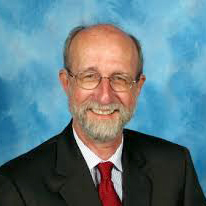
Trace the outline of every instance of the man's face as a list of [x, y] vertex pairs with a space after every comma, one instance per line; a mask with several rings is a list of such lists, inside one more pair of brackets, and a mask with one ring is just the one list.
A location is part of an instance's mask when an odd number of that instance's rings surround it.
[[[132, 117], [136, 103], [136, 98], [139, 94], [142, 85], [144, 81], [142, 80], [137, 84], [134, 85], [130, 90], [122, 92], [115, 92], [111, 87], [108, 79], [103, 78], [97, 88], [90, 90], [83, 89], [78, 86], [74, 78], [69, 77], [68, 82], [68, 87], [64, 88], [69, 98], [69, 102], [70, 110], [73, 116], [73, 125], [75, 129], [79, 129], [85, 133], [88, 137], [100, 142], [105, 142], [113, 140], [119, 135], [120, 135], [123, 127]], [[70, 49], [72, 61], [70, 70], [75, 74], [85, 71], [96, 71], [103, 77], [109, 77], [116, 73], [123, 73], [135, 79], [137, 73], [136, 66], [138, 61], [136, 48], [130, 38], [118, 31], [106, 31], [102, 30], [99, 32], [95, 30], [83, 32], [74, 38]]]

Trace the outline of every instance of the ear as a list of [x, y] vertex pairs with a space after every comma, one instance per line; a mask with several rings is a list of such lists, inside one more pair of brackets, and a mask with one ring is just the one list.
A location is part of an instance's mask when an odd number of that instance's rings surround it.
[[146, 81], [146, 76], [142, 74], [141, 73], [140, 78], [137, 84], [137, 95], [139, 95], [143, 86], [145, 81]]
[[59, 79], [62, 86], [62, 87], [66, 93], [67, 93], [69, 86], [69, 79], [68, 78], [66, 69], [61, 69], [59, 72]]

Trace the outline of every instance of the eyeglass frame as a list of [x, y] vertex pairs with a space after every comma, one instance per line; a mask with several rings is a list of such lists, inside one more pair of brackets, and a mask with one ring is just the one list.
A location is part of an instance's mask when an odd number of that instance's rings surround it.
[[114, 89], [111, 83], [112, 81], [112, 76], [107, 77], [101, 76], [99, 72], [94, 72], [98, 74], [99, 74], [100, 79], [99, 80], [98, 84], [93, 88], [92, 89], [88, 89], [83, 87], [78, 84], [78, 75], [82, 73], [86, 73], [86, 71], [82, 71], [78, 72], [75, 74], [73, 72], [72, 73], [70, 69], [66, 68], [65, 71], [66, 69], [67, 78], [68, 76], [68, 75], [75, 79], [76, 82], [79, 87], [86, 90], [92, 90], [97, 88], [101, 82], [103, 78], [108, 79], [111, 87], [113, 91], [118, 92], [125, 92], [131, 89], [133, 87], [134, 83], [138, 83], [138, 82], [140, 79], [141, 73], [137, 75], [139, 76], [135, 79], [137, 80], [132, 80], [133, 79], [132, 77], [125, 73], [122, 74], [126, 74], [132, 81], [131, 82], [129, 87], [128, 90], [127, 89], [122, 91], [118, 91]]

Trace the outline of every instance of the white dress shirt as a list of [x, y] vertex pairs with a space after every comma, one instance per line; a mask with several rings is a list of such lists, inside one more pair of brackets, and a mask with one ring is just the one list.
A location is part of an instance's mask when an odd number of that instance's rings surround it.
[[74, 129], [73, 127], [73, 129], [74, 137], [81, 152], [86, 162], [91, 174], [93, 180], [96, 187], [100, 183], [101, 179], [101, 177], [98, 169], [97, 166], [99, 163], [109, 161], [113, 163], [114, 165], [113, 169], [112, 170], [112, 179], [114, 186], [115, 190], [117, 193], [121, 201], [122, 199], [122, 162], [121, 162], [123, 143], [123, 139], [122, 137], [122, 141], [115, 153], [107, 160], [106, 161], [101, 159], [86, 146], [81, 140], [78, 136]]

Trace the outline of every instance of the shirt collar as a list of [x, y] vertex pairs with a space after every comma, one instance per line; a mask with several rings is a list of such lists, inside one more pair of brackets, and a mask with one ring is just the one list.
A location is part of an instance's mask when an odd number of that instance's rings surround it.
[[[79, 148], [90, 170], [91, 170], [95, 167], [101, 162], [105, 162], [105, 160], [103, 160], [100, 158], [85, 145], [78, 136], [74, 128], [73, 127], [73, 131], [74, 137]], [[108, 161], [112, 162], [118, 170], [122, 172], [122, 164], [121, 160], [123, 145], [123, 137], [121, 143], [114, 154], [106, 161]]]

